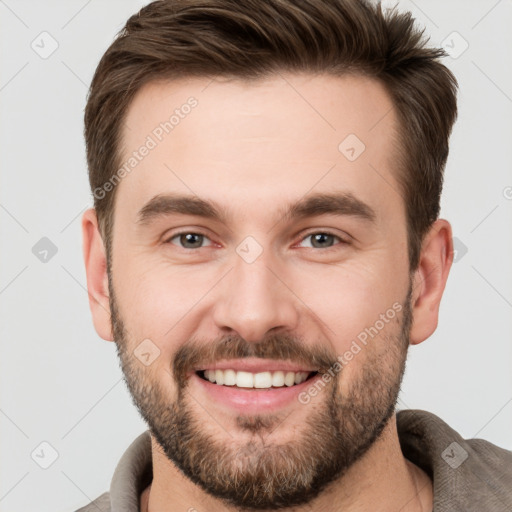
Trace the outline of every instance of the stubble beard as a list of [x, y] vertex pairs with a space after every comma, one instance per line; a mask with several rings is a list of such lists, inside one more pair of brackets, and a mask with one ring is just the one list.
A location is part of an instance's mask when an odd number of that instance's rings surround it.
[[186, 371], [202, 355], [244, 357], [248, 356], [295, 359], [296, 355], [317, 363], [337, 356], [325, 350], [306, 349], [294, 338], [276, 335], [257, 344], [250, 344], [238, 337], [224, 338], [214, 347], [203, 344], [184, 344], [175, 355], [172, 365], [177, 392], [173, 402], [161, 382], [151, 379], [152, 373], [131, 353], [137, 344], [130, 339], [120, 314], [109, 275], [111, 319], [114, 336], [122, 370], [134, 403], [167, 458], [193, 482], [209, 494], [240, 510], [275, 510], [309, 503], [343, 475], [379, 438], [394, 412], [405, 367], [412, 315], [411, 304], [411, 285], [404, 306], [401, 320], [397, 320], [396, 332], [368, 342], [386, 344], [386, 354], [380, 354], [366, 346], [367, 354], [354, 382], [338, 383], [344, 369], [320, 393], [326, 398], [300, 407], [310, 407], [310, 411], [291, 441], [279, 444], [279, 430], [294, 427], [293, 412], [287, 417], [278, 414], [256, 415], [238, 415], [235, 429], [225, 430], [224, 421], [202, 407], [189, 392]]

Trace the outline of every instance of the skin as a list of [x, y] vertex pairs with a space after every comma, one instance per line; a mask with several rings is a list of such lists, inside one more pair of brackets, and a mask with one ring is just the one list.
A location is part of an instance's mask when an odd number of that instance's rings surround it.
[[[379, 82], [358, 76], [339, 77], [283, 74], [255, 82], [191, 79], [147, 84], [138, 92], [129, 108], [123, 133], [123, 162], [170, 113], [194, 95], [199, 104], [117, 185], [112, 252], [112, 283], [119, 311], [129, 335], [130, 350], [149, 337], [161, 352], [145, 373], [150, 382], [161, 384], [170, 402], [176, 399], [177, 388], [169, 373], [175, 352], [192, 338], [209, 341], [231, 332], [254, 344], [274, 330], [282, 329], [302, 336], [309, 347], [319, 343], [334, 354], [345, 354], [354, 338], [394, 304], [405, 300], [410, 282], [404, 202], [393, 171], [396, 152], [395, 139], [397, 120], [390, 97]], [[332, 510], [333, 502], [343, 511], [431, 511], [433, 486], [428, 476], [401, 454], [394, 414], [378, 439], [334, 484], [308, 504], [287, 510]], [[427, 339], [437, 328], [439, 306], [452, 262], [451, 224], [438, 218], [423, 241], [419, 266], [412, 276], [412, 325], [409, 338], [411, 346]], [[206, 493], [178, 470], [152, 437], [153, 481], [141, 496], [141, 511], [199, 510], [219, 511], [237, 510]], [[109, 292], [105, 249], [93, 208], [82, 215], [83, 244], [91, 311], [96, 331], [105, 340], [114, 341], [109, 305]], [[313, 192], [327, 192], [347, 191], [371, 206], [377, 215], [374, 225], [352, 216], [325, 215], [287, 222], [279, 214], [281, 207]], [[188, 215], [168, 216], [141, 227], [136, 214], [154, 195], [175, 192], [193, 194], [230, 208], [225, 224]], [[189, 390], [199, 401], [189, 406], [215, 440], [222, 443], [244, 443], [250, 435], [236, 424], [237, 413], [227, 406], [213, 402], [191, 378]], [[392, 321], [344, 369], [335, 385], [341, 389], [357, 380], [366, 362], [379, 361], [384, 374], [391, 374], [391, 360], [377, 356], [385, 353], [384, 340], [398, 333], [400, 325]], [[309, 408], [296, 401], [285, 407], [279, 427], [265, 441], [285, 443], [297, 439], [297, 429], [326, 399], [328, 393], [318, 393]], [[357, 134], [367, 149], [352, 163], [337, 148], [348, 134]], [[179, 246], [179, 237], [169, 242], [171, 235], [182, 230], [206, 234], [205, 246], [192, 251]], [[235, 250], [246, 236], [252, 236], [264, 250], [252, 264], [246, 263]], [[326, 231], [351, 240], [347, 246], [335, 238], [331, 249], [313, 247], [310, 234]]]

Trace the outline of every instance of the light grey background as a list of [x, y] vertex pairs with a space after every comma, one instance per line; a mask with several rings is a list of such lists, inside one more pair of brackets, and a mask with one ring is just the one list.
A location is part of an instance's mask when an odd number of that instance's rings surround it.
[[[89, 311], [81, 249], [80, 216], [92, 203], [86, 173], [82, 120], [87, 88], [100, 57], [130, 14], [136, 12], [145, 1], [44, 1], [0, 0], [1, 73], [0, 77], [1, 141], [0, 217], [2, 237], [0, 275], [1, 338], [0, 475], [0, 511], [73, 511], [108, 489], [114, 468], [129, 443], [146, 428], [125, 389], [113, 344], [101, 340], [94, 331]], [[459, 117], [452, 136], [441, 214], [451, 222], [459, 245], [458, 260], [453, 266], [442, 303], [439, 326], [433, 337], [411, 350], [399, 408], [422, 408], [437, 414], [465, 437], [482, 437], [512, 450], [512, 271], [512, 141], [511, 0], [402, 1], [399, 6], [412, 11], [435, 45], [449, 44], [453, 56], [444, 60], [459, 80]], [[47, 262], [42, 262], [31, 250], [44, 236], [51, 240], [58, 252], [46, 254]], [[51, 463], [54, 449], [59, 457], [45, 470], [39, 466]], [[47, 56], [57, 42], [59, 48]]]

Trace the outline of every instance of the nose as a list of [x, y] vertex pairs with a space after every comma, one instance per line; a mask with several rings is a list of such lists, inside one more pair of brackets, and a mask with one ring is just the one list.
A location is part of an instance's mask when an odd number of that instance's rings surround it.
[[255, 262], [249, 263], [237, 255], [234, 259], [234, 266], [217, 291], [217, 297], [215, 302], [214, 321], [218, 329], [233, 334], [232, 330], [249, 342], [257, 342], [262, 340], [268, 331], [275, 329], [293, 330], [297, 328], [299, 317], [299, 312], [297, 308], [298, 301], [283, 273], [279, 271], [279, 267], [268, 260], [264, 251]]

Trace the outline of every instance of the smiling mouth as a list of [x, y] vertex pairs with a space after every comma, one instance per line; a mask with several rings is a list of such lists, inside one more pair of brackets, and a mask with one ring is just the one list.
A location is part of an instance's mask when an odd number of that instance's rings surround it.
[[238, 388], [252, 389], [265, 389], [289, 387], [300, 384], [314, 377], [319, 372], [315, 371], [294, 372], [290, 371], [267, 371], [255, 373], [244, 371], [237, 371], [232, 369], [220, 370], [207, 370], [209, 369], [195, 372], [199, 377], [213, 384]]

